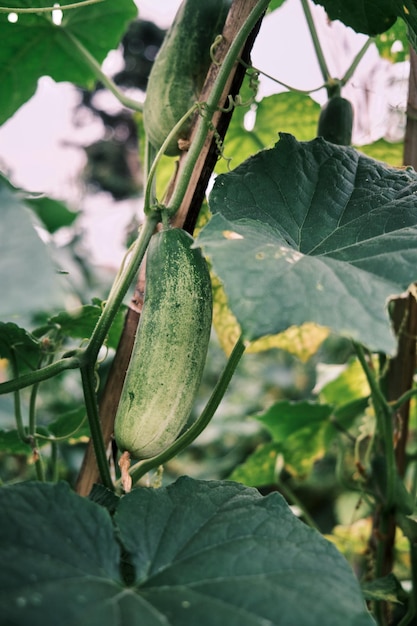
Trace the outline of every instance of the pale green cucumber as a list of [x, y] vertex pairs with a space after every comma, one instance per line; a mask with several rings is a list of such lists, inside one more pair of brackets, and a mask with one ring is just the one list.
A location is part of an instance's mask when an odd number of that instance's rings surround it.
[[201, 380], [206, 359], [212, 320], [212, 294], [210, 278], [206, 262], [199, 249], [190, 248], [194, 239], [183, 230], [176, 228], [161, 231], [153, 236], [148, 249], [146, 269], [146, 287], [144, 305], [115, 421], [115, 438], [120, 452], [128, 452], [136, 459], [150, 458], [164, 451], [177, 437], [188, 421]]
[[[149, 75], [143, 112], [144, 127], [150, 143], [158, 150], [173, 128], [198, 99], [211, 61], [210, 48], [217, 35], [221, 35], [231, 0], [184, 0], [181, 5], [158, 53]], [[173, 138], [165, 152], [172, 157], [179, 154], [178, 140], [187, 139], [191, 122], [191, 117]]]

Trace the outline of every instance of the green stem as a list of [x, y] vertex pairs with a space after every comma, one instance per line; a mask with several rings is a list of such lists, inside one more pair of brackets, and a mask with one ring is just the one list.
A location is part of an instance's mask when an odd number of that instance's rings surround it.
[[369, 37], [363, 46], [359, 51], [348, 69], [345, 74], [340, 81], [340, 85], [345, 85], [350, 79], [353, 75], [357, 67], [363, 58], [370, 46], [374, 42], [374, 38]]
[[283, 496], [284, 496], [288, 503], [293, 505], [300, 509], [301, 515], [307, 525], [319, 531], [320, 533], [320, 530], [315, 522], [307, 510], [304, 505], [295, 494], [292, 489], [277, 477], [277, 485]]
[[12, 380], [0, 383], [0, 395], [11, 393], [48, 379], [68, 369], [75, 369], [80, 367], [80, 358], [76, 356], [63, 358], [45, 367], [12, 379]]
[[321, 85], [315, 88], [307, 90], [302, 90], [291, 86], [276, 78], [251, 64], [247, 63], [240, 59], [239, 62], [247, 69], [252, 69], [257, 73], [262, 75], [290, 91], [296, 93], [304, 95], [308, 95], [317, 91], [319, 91], [324, 88], [326, 84]]
[[132, 250], [131, 256], [124, 271], [118, 280], [117, 288], [112, 288], [101, 315], [92, 334], [88, 345], [85, 351], [85, 362], [94, 363], [105, 340], [112, 323], [125, 295], [133, 280], [143, 259], [147, 247], [151, 237], [159, 220], [159, 213], [154, 213], [147, 216], [141, 229], [140, 234]]
[[[22, 414], [21, 409], [21, 405], [20, 392], [19, 388], [14, 390], [14, 409], [16, 426], [19, 437], [23, 442], [28, 442], [28, 439], [25, 427], [24, 427]], [[18, 376], [18, 370], [17, 361], [14, 353], [12, 351], [10, 361], [13, 373], [16, 379]]]
[[80, 367], [84, 397], [87, 415], [98, 468], [103, 485], [112, 490], [114, 489], [113, 483], [111, 477], [101, 427], [99, 416], [95, 385], [95, 373], [94, 366], [87, 364]]
[[38, 480], [45, 481], [45, 472], [42, 458], [38, 449], [36, 433], [36, 400], [39, 387], [39, 383], [36, 383], [31, 390], [29, 404], [29, 436], [31, 444], [35, 454], [35, 467]]
[[105, 0], [82, 0], [79, 2], [66, 5], [43, 7], [20, 8], [14, 7], [0, 7], [0, 13], [8, 13], [25, 14], [23, 13], [35, 14], [47, 12], [51, 12], [57, 10], [66, 10], [77, 9], [82, 7], [103, 2]]
[[232, 70], [249, 35], [264, 12], [269, 4], [269, 0], [259, 0], [259, 1], [237, 34], [230, 47], [224, 59], [212, 88], [204, 110], [204, 116], [200, 115], [195, 134], [186, 158], [182, 172], [168, 206], [168, 210], [171, 215], [177, 212], [181, 204], [185, 194], [194, 168], [206, 139], [210, 123], [217, 108], [225, 86]]
[[51, 441], [51, 479], [54, 483], [58, 482], [59, 477], [58, 464], [58, 445], [56, 441]]
[[396, 475], [396, 465], [393, 436], [392, 410], [385, 398], [373, 373], [366, 359], [363, 347], [359, 343], [353, 342], [354, 347], [359, 361], [367, 379], [371, 392], [371, 396], [377, 421], [379, 432], [382, 438], [384, 453], [386, 464], [386, 477], [385, 510], [390, 510], [394, 503]]
[[301, 2], [314, 47], [316, 55], [323, 78], [324, 82], [327, 83], [331, 77], [324, 55], [320, 42], [315, 24], [312, 15], [308, 2], [308, 0], [301, 0]]
[[153, 469], [165, 463], [179, 453], [193, 442], [203, 431], [208, 425], [219, 405], [225, 393], [238, 364], [245, 350], [245, 345], [240, 337], [235, 345], [223, 371], [204, 409], [198, 419], [192, 424], [188, 430], [184, 433], [165, 451], [152, 459], [138, 464], [132, 467], [130, 471], [133, 483], [137, 482], [140, 478]]
[[29, 434], [34, 437], [36, 433], [36, 402], [37, 394], [39, 387], [39, 383], [36, 383], [31, 389], [29, 405]]
[[77, 38], [70, 32], [66, 28], [61, 30], [65, 34], [72, 44], [80, 54], [84, 62], [92, 71], [96, 77], [118, 100], [121, 104], [135, 111], [142, 112], [143, 104], [127, 96], [118, 88], [112, 79], [105, 75], [97, 61]]
[[413, 388], [408, 390], [401, 395], [395, 402], [390, 403], [390, 405], [393, 411], [394, 412], [401, 408], [402, 405], [407, 402], [413, 397], [417, 394], [417, 388]]
[[154, 203], [155, 195], [154, 191], [155, 189], [155, 176], [158, 165], [172, 139], [182, 127], [183, 125], [188, 119], [197, 109], [197, 105], [195, 103], [180, 119], [175, 125], [152, 160], [150, 162], [151, 154], [149, 151], [149, 162], [150, 164], [144, 196], [145, 213], [151, 211]]

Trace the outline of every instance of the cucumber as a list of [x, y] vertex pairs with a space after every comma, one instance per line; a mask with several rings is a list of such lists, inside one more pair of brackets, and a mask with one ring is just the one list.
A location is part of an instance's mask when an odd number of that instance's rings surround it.
[[327, 141], [340, 145], [351, 145], [353, 122], [353, 109], [351, 103], [340, 95], [336, 95], [328, 100], [321, 110], [318, 125], [318, 136], [322, 136]]
[[199, 249], [190, 248], [194, 239], [182, 229], [174, 228], [153, 235], [147, 252], [145, 301], [115, 420], [115, 439], [120, 452], [127, 452], [136, 459], [150, 458], [164, 451], [176, 438], [187, 423], [202, 376], [209, 342], [212, 319], [212, 288], [207, 264]]
[[[184, 0], [180, 6], [171, 27], [168, 31], [150, 72], [147, 85], [143, 114], [144, 129], [151, 144], [158, 150], [175, 125], [198, 100], [207, 72], [211, 63], [210, 48], [217, 35], [221, 33], [232, 0]], [[170, 143], [165, 153], [170, 156], [178, 155], [180, 151], [178, 140], [188, 138], [191, 122], [191, 117], [183, 126]]]

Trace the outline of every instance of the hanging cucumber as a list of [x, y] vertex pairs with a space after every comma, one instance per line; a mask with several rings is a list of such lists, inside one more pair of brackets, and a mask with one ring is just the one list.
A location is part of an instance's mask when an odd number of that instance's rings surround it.
[[317, 134], [330, 142], [340, 145], [351, 145], [353, 122], [353, 109], [351, 103], [346, 99], [339, 95], [335, 95], [329, 99], [320, 112]]
[[[147, 87], [143, 113], [144, 126], [149, 142], [158, 150], [173, 128], [198, 99], [211, 61], [210, 48], [216, 36], [221, 33], [232, 0], [184, 0], [180, 6], [173, 23], [168, 31], [150, 72]], [[191, 123], [189, 118], [169, 144], [165, 154], [172, 156], [179, 154], [178, 140], [187, 139]]]
[[206, 262], [198, 249], [191, 248], [194, 239], [182, 229], [175, 228], [161, 231], [152, 237], [147, 253], [145, 301], [115, 420], [115, 438], [120, 451], [127, 452], [136, 459], [150, 458], [164, 451], [176, 438], [187, 422], [200, 384], [207, 353], [212, 321], [212, 294], [210, 278]]

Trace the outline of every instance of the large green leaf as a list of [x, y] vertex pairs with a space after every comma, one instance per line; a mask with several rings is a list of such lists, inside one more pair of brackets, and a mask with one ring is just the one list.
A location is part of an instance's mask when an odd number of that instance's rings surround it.
[[230, 307], [241, 326], [244, 336], [250, 340], [283, 331], [292, 325], [314, 322], [359, 341], [376, 351], [394, 352], [395, 343], [386, 309], [389, 298], [402, 292], [417, 278], [417, 206], [415, 200], [417, 176], [414, 171], [392, 169], [362, 155], [354, 149], [335, 145], [318, 138], [310, 142], [298, 142], [291, 135], [283, 135], [273, 149], [260, 152], [231, 172], [218, 177], [208, 200], [213, 216], [200, 233], [197, 241], [211, 261], [214, 272], [222, 281]]
[[[29, 483], [0, 489], [0, 611], [3, 623], [18, 626], [73, 626], [215, 626], [226, 624], [230, 626], [372, 626], [374, 622], [367, 611], [357, 582], [348, 564], [333, 545], [293, 516], [281, 495], [275, 494], [264, 498], [255, 490], [230, 482], [206, 482], [183, 478], [165, 489], [139, 489], [110, 504], [118, 527], [113, 529], [108, 511], [96, 503], [73, 494], [64, 483], [56, 485]], [[127, 551], [121, 556], [119, 550], [120, 539]], [[129, 583], [121, 581], [121, 570], [129, 579]]]
[[[38, 79], [45, 74], [57, 81], [71, 81], [82, 87], [92, 87], [96, 77], [74, 43], [74, 37], [100, 65], [109, 51], [117, 46], [128, 24], [136, 15], [137, 11], [133, 0], [106, 0], [106, 1], [71, 10], [64, 11], [61, 25], [54, 24], [51, 12], [19, 14], [17, 23], [9, 22], [7, 13], [0, 13], [0, 82], [2, 86], [0, 93], [0, 123], [4, 122], [25, 102], [35, 93]], [[0, 7], [23, 8], [47, 7], [53, 5], [49, 0], [11, 0], [11, 2], [0, 2]], [[59, 4], [61, 8], [68, 4], [73, 4], [73, 0], [61, 0]]]
[[120, 596], [123, 589], [119, 573], [120, 550], [114, 535], [110, 517], [104, 509], [72, 493], [64, 482], [56, 486], [46, 484], [28, 483], [0, 489], [0, 517], [1, 521], [0, 548], [2, 566], [0, 570], [0, 613], [4, 624], [41, 626], [63, 625], [92, 626], [116, 624], [123, 602]]
[[358, 32], [374, 35], [384, 32], [393, 25], [398, 15], [398, 4], [397, 0], [349, 0], [347, 3], [346, 0], [312, 0], [317, 4], [322, 5], [332, 20], [340, 20]]
[[257, 491], [234, 483], [204, 482], [183, 478], [167, 489], [137, 491], [122, 499], [116, 515], [122, 541], [130, 554], [136, 570], [136, 590], [138, 597], [153, 607], [161, 617], [161, 624], [169, 623], [175, 626], [208, 626], [222, 624], [233, 626], [277, 625], [284, 626], [371, 624], [373, 620], [367, 615], [350, 569], [337, 552], [317, 533], [308, 528], [293, 516], [282, 497], [277, 494], [262, 498]]
[[29, 211], [17, 196], [6, 187], [0, 187], [0, 246], [1, 254], [0, 277], [0, 291], [1, 295], [0, 310], [0, 320], [12, 319], [25, 320], [25, 316], [38, 311], [44, 311], [51, 307], [64, 306], [64, 286], [60, 281], [47, 247], [40, 239], [34, 228]]
[[351, 27], [356, 31], [373, 36], [385, 32], [391, 28], [398, 17], [402, 18], [407, 25], [409, 38], [414, 48], [417, 42], [417, 3], [413, 0], [312, 0], [317, 4], [322, 5], [332, 20], [339, 20]]

